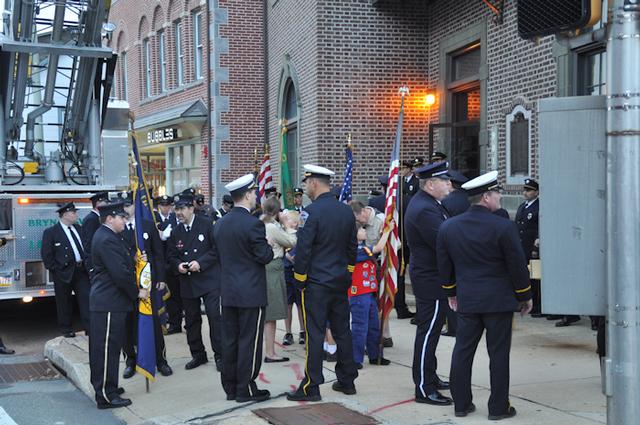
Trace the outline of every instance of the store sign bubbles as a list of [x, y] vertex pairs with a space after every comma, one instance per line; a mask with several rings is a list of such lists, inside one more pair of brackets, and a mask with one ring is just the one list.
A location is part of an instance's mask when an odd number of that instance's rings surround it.
[[176, 128], [166, 128], [164, 129], [154, 130], [147, 132], [147, 143], [151, 144], [160, 143], [164, 143], [171, 142], [179, 138], [178, 129]]

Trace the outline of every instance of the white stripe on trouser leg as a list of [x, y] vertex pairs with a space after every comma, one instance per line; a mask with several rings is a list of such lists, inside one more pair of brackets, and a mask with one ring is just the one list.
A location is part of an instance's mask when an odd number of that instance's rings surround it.
[[102, 390], [103, 396], [106, 401], [110, 403], [110, 401], [106, 394], [107, 367], [108, 365], [108, 345], [110, 330], [110, 318], [111, 312], [107, 312], [107, 321], [105, 341], [104, 358], [104, 362], [103, 383]]
[[425, 336], [421, 356], [420, 369], [421, 367], [421, 379], [420, 383], [419, 388], [424, 398], [426, 396], [424, 389], [424, 375], [425, 373], [424, 360], [426, 353], [428, 340], [438, 315], [439, 305], [439, 300], [436, 300], [435, 308], [433, 317], [428, 330]]
[[[253, 361], [252, 368], [251, 377], [253, 377], [255, 373], [255, 369], [257, 360], [257, 351], [259, 335], [259, 330], [262, 311], [260, 307], [259, 311], [257, 323], [256, 328], [256, 334], [254, 344]], [[251, 385], [249, 385], [249, 393], [253, 396], [252, 392]]]

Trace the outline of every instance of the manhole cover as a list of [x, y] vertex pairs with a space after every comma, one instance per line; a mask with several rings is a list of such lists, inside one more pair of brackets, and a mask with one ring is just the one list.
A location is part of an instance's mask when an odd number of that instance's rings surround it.
[[319, 404], [309, 404], [283, 408], [271, 408], [259, 409], [252, 411], [274, 425], [372, 425], [380, 423], [373, 418], [347, 408], [337, 403], [321, 403]]
[[0, 364], [0, 384], [5, 384], [14, 383], [20, 381], [28, 381], [52, 379], [59, 378], [60, 375], [50, 362], [46, 361], [41, 362], [16, 364]]

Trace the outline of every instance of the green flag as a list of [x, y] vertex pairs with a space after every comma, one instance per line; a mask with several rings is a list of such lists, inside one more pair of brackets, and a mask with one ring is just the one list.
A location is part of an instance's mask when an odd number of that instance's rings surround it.
[[280, 186], [282, 191], [284, 207], [286, 209], [293, 209], [294, 204], [293, 200], [294, 198], [288, 161], [288, 145], [287, 136], [288, 130], [285, 123], [282, 127], [280, 152], [281, 156], [280, 165], [281, 169], [280, 170], [281, 185]]

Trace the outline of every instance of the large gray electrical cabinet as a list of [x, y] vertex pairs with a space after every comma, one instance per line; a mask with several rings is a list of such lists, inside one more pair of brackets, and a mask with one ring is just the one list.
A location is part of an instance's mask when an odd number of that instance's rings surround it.
[[606, 109], [604, 96], [585, 96], [583, 97], [549, 98], [538, 101], [540, 212], [540, 249], [542, 276], [542, 312], [552, 314], [605, 315], [606, 306], [606, 139]]

